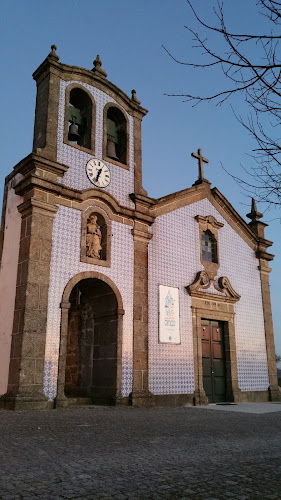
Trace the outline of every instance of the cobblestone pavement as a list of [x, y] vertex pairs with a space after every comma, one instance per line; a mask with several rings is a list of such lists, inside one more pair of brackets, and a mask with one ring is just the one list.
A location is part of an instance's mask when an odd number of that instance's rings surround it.
[[281, 413], [257, 414], [189, 408], [166, 408], [144, 409], [92, 407], [62, 410], [25, 412], [0, 411], [0, 500], [112, 499], [117, 500], [181, 499], [200, 500], [232, 499], [239, 500], [256, 499], [281, 500]]

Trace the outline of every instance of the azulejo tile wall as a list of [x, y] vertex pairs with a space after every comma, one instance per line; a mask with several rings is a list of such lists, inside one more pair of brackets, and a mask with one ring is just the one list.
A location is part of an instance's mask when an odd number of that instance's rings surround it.
[[[222, 217], [209, 201], [206, 199], [158, 217], [153, 226], [153, 237], [149, 244], [149, 358], [150, 390], [156, 394], [168, 394], [193, 393], [194, 387], [192, 317], [191, 312], [191, 299], [185, 289], [194, 279], [197, 272], [203, 269], [200, 259], [200, 253], [198, 224], [194, 218], [198, 214], [204, 216], [212, 215], [225, 225], [219, 231], [219, 251], [220, 265], [218, 276], [227, 276], [236, 292], [242, 296], [235, 306], [235, 327], [239, 386], [242, 391], [265, 391], [269, 386], [260, 277], [257, 260], [253, 251]], [[158, 288], [160, 284], [179, 287], [180, 293], [180, 313], [181, 345], [158, 344]]]
[[[95, 100], [96, 104], [96, 122], [95, 155], [96, 158], [102, 159], [103, 129], [103, 111], [104, 107], [108, 102], [117, 103], [104, 92], [85, 83], [72, 81], [69, 82], [61, 81], [60, 86], [59, 115], [58, 113], [58, 133], [57, 144], [58, 148], [57, 161], [70, 167], [68, 171], [60, 181], [66, 186], [81, 190], [86, 189], [93, 188], [93, 184], [89, 181], [85, 171], [86, 163], [94, 156], [83, 151], [81, 151], [63, 142], [65, 107], [65, 93], [66, 87], [70, 84], [76, 83], [84, 87], [91, 93]], [[120, 204], [134, 209], [134, 205], [127, 194], [134, 192], [134, 165], [133, 118], [124, 111], [129, 121], [129, 143], [130, 169], [128, 170], [105, 161], [109, 167], [112, 175], [112, 180], [108, 187], [103, 189], [111, 194], [118, 200]]]
[[128, 396], [132, 389], [132, 356], [133, 334], [133, 259], [134, 251], [131, 227], [112, 220], [111, 267], [109, 268], [80, 262], [81, 222], [82, 213], [77, 210], [60, 206], [54, 221], [52, 254], [51, 261], [46, 342], [44, 377], [44, 392], [51, 401], [56, 396], [59, 347], [60, 337], [61, 313], [60, 304], [65, 287], [71, 278], [80, 272], [91, 271], [102, 273], [110, 278], [117, 286], [121, 294], [125, 312], [123, 321], [122, 358], [122, 396]]

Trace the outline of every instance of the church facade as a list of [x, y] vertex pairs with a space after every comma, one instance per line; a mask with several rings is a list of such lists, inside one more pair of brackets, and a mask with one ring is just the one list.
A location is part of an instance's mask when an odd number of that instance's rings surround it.
[[264, 236], [264, 224], [253, 200], [249, 224], [244, 221], [220, 192], [205, 179], [203, 165], [207, 161], [200, 150], [193, 154], [199, 165], [199, 179], [189, 188], [158, 199], [150, 198], [142, 185], [141, 136], [142, 118], [147, 114], [133, 90], [130, 98], [109, 81], [97, 55], [92, 71], [60, 63], [53, 45], [51, 52], [34, 73], [37, 89], [33, 152], [16, 165], [5, 183], [0, 245], [1, 268], [0, 273], [0, 407], [20, 409], [29, 408], [49, 408], [79, 404], [131, 404], [135, 406], [204, 404], [208, 403], [281, 400], [277, 380], [268, 275], [270, 271], [268, 264], [273, 257], [267, 250], [271, 244]]

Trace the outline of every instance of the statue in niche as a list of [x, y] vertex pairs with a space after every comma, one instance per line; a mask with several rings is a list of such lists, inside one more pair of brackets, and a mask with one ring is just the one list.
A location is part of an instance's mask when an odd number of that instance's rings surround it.
[[87, 257], [97, 258], [100, 259], [101, 257], [100, 253], [102, 249], [101, 243], [102, 237], [101, 229], [97, 222], [97, 217], [95, 214], [91, 214], [87, 221], [87, 225], [86, 246], [86, 253]]

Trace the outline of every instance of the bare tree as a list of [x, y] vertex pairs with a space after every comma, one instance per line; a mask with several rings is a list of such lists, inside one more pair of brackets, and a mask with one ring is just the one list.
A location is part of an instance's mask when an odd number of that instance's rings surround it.
[[[189, 93], [177, 94], [167, 94], [184, 97], [195, 105], [203, 101], [214, 101], [218, 104], [223, 104], [237, 94], [242, 95], [249, 108], [248, 115], [242, 117], [236, 114], [238, 120], [254, 139], [257, 147], [251, 152], [251, 166], [245, 171], [251, 176], [244, 179], [232, 176], [239, 182], [259, 200], [275, 205], [281, 205], [281, 70], [280, 35], [281, 21], [281, 1], [269, 0], [256, 0], [254, 5], [258, 11], [258, 15], [263, 16], [264, 31], [262, 34], [233, 32], [227, 28], [225, 17], [225, 9], [223, 3], [218, 2], [214, 8], [216, 24], [212, 25], [207, 23], [194, 7], [194, 2], [187, 0], [196, 22], [199, 31], [186, 27], [195, 42], [194, 49], [199, 49], [200, 55], [196, 51], [193, 62], [178, 60], [168, 49], [164, 47], [173, 60], [180, 64], [197, 69], [218, 69], [226, 79], [226, 88], [211, 95], [193, 95]], [[219, 51], [214, 40], [219, 37]]]

